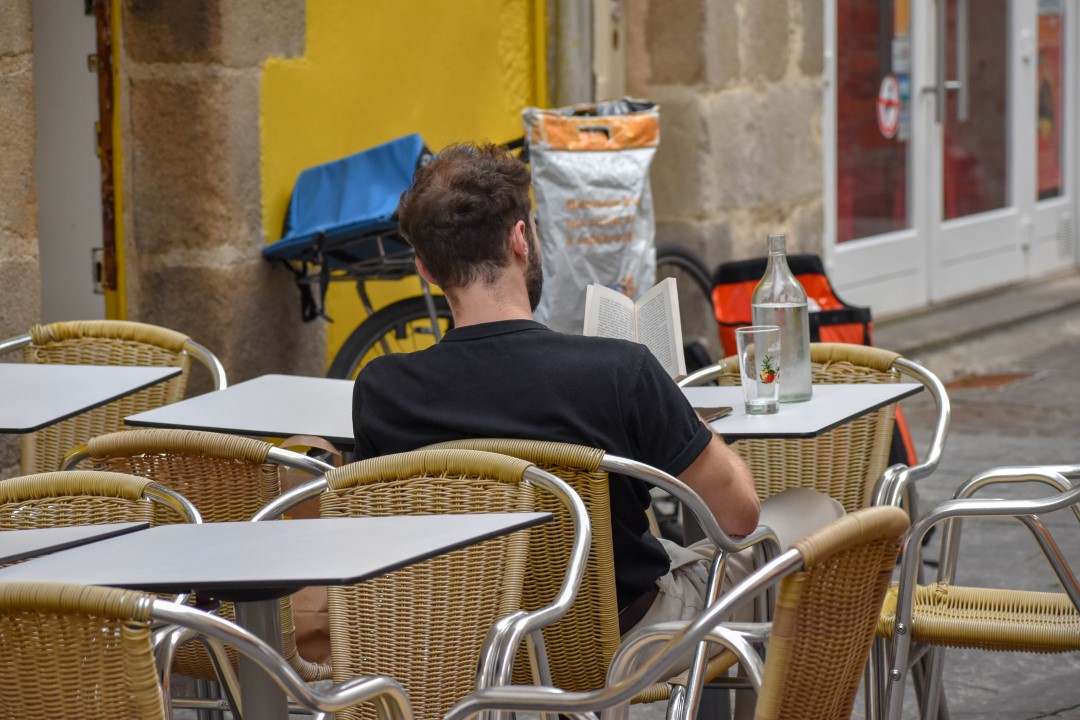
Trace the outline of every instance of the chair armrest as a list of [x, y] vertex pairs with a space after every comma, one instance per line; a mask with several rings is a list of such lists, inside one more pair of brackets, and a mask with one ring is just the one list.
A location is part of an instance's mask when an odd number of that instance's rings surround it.
[[563, 581], [557, 594], [548, 605], [532, 611], [515, 613], [496, 624], [489, 633], [482, 648], [478, 687], [493, 685], [509, 685], [512, 681], [513, 662], [521, 642], [526, 636], [562, 619], [570, 609], [575, 599], [582, 580], [592, 539], [592, 531], [587, 508], [571, 486], [556, 476], [535, 466], [529, 466], [523, 475], [526, 480], [550, 493], [566, 506], [571, 516], [574, 528], [574, 540]]
[[887, 468], [875, 485], [872, 504], [899, 507], [908, 485], [933, 473], [938, 466], [942, 457], [951, 416], [951, 403], [944, 385], [936, 375], [921, 365], [902, 357], [898, 357], [892, 362], [896, 369], [922, 383], [934, 400], [938, 411], [927, 453], [923, 462], [910, 467], [900, 464]]
[[[1080, 478], [1080, 464], [1069, 466], [1024, 466], [996, 468], [977, 474], [958, 487], [954, 494], [954, 499], [968, 499], [981, 489], [992, 485], [1035, 482], [1048, 485], [1060, 493], [1068, 492], [1074, 485], [1068, 480]], [[939, 580], [947, 580], [951, 582], [955, 576], [961, 528], [960, 521], [949, 519], [946, 523], [941, 544], [941, 553], [939, 567]], [[1080, 521], [1080, 504], [1073, 504], [1071, 508], [1075, 517]]]
[[322, 690], [314, 689], [304, 682], [279, 654], [263, 641], [228, 620], [190, 608], [155, 600], [152, 613], [153, 619], [189, 628], [202, 635], [213, 638], [232, 647], [238, 652], [248, 657], [270, 676], [279, 687], [299, 704], [313, 712], [336, 712], [363, 701], [372, 700], [379, 706], [381, 715], [396, 720], [412, 720], [411, 704], [403, 687], [391, 678], [380, 676], [360, 676]]
[[0, 342], [0, 355], [23, 347], [30, 344], [32, 339], [29, 333], [8, 338]]
[[678, 386], [681, 388], [698, 386], [716, 379], [727, 371], [727, 367], [723, 362], [719, 362], [700, 369], [688, 375], [677, 382]]
[[332, 470], [334, 466], [321, 460], [301, 453], [274, 446], [269, 449], [267, 456], [267, 460], [294, 470], [305, 472], [314, 476], [320, 476]]
[[[765, 643], [771, 633], [771, 623], [724, 623], [709, 630], [704, 640], [720, 645], [729, 650], [746, 666], [749, 679], [755, 691], [759, 690], [762, 682], [763, 664], [753, 645]], [[625, 639], [610, 666], [607, 681], [610, 686], [626, 678], [640, 655], [653, 651], [653, 647], [671, 639], [688, 625], [689, 621], [670, 621], [639, 629]]]
[[326, 490], [327, 484], [326, 479], [320, 476], [306, 483], [299, 485], [284, 493], [268, 503], [251, 517], [252, 522], [277, 519], [285, 512], [304, 501], [317, 496]]
[[215, 390], [222, 390], [227, 388], [228, 384], [224, 367], [218, 358], [204, 346], [188, 338], [183, 344], [182, 349], [205, 365], [210, 372]]
[[[943, 521], [968, 517], [1016, 517], [1027, 526], [1039, 544], [1072, 602], [1080, 612], [1080, 586], [1056, 544], [1036, 515], [1075, 506], [1080, 502], [1080, 485], [1057, 495], [1031, 500], [981, 499], [967, 498], [944, 501], [913, 524], [905, 539], [897, 598], [896, 617], [898, 626], [910, 627], [913, 599], [917, 581], [917, 572], [921, 559], [922, 540], [933, 526]], [[1051, 470], [1035, 468], [1024, 468], [1024, 475], [1043, 475], [1047, 481], [1068, 484], [1062, 475]]]
[[772, 541], [764, 544], [768, 549], [766, 560], [776, 556], [780, 551], [779, 543], [771, 529], [765, 526], [759, 526], [754, 532], [736, 541], [723, 531], [702, 498], [692, 489], [677, 478], [655, 467], [629, 459], [606, 453], [600, 465], [603, 470], [636, 478], [662, 489], [672, 495], [688, 510], [694, 515], [707, 538], [721, 550], [730, 553], [735, 553], [765, 541]]
[[777, 583], [785, 575], [804, 566], [799, 550], [792, 549], [785, 552], [767, 566], [752, 573], [714, 604], [705, 609], [696, 619], [677, 630], [663, 646], [633, 667], [624, 677], [619, 669], [620, 681], [597, 691], [581, 692], [567, 692], [548, 687], [520, 686], [485, 688], [471, 694], [458, 703], [445, 715], [443, 720], [464, 720], [478, 713], [494, 711], [547, 712], [566, 714], [584, 713], [616, 707], [629, 702], [633, 697], [653, 683], [671, 674], [680, 661], [711, 633], [720, 620]]

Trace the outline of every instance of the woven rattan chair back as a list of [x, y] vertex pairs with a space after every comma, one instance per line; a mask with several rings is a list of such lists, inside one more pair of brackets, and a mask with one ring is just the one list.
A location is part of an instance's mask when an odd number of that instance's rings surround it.
[[[746, 461], [752, 470], [759, 497], [764, 499], [790, 487], [808, 487], [829, 495], [841, 503], [847, 512], [870, 505], [875, 484], [887, 465], [895, 420], [895, 404], [890, 404], [815, 438], [799, 439], [743, 439], [731, 445]], [[882, 349], [858, 345], [831, 343], [812, 343], [811, 348], [812, 382], [825, 384], [864, 383], [898, 383], [902, 377], [892, 364], [899, 355]], [[725, 371], [717, 378], [720, 385], [740, 385], [741, 379], [737, 357], [729, 356], [721, 361]]]
[[803, 569], [782, 579], [756, 712], [756, 720], [847, 720], [850, 716], [870, 648], [883, 599], [896, 562], [900, 538], [908, 526], [908, 517], [903, 511], [892, 507], [877, 507], [853, 512], [793, 544], [803, 557]]
[[246, 521], [260, 508], [281, 493], [279, 466], [266, 460], [272, 445], [268, 442], [240, 436], [189, 430], [140, 429], [107, 434], [92, 438], [86, 444], [87, 459], [81, 466], [90, 465], [93, 469], [124, 473], [145, 477], [180, 493], [197, 507], [205, 522]]
[[146, 496], [146, 489], [153, 483], [145, 478], [108, 472], [78, 471], [46, 473], [19, 477], [0, 481], [0, 531], [142, 521], [154, 524], [185, 521], [179, 513], [165, 513]]
[[[351, 587], [328, 587], [332, 663], [335, 682], [363, 672], [389, 675], [402, 682], [411, 697], [417, 717], [440, 717], [458, 700], [474, 689], [482, 643], [495, 620], [521, 608], [521, 591], [529, 543], [529, 532], [518, 532], [445, 554]], [[536, 511], [536, 492], [523, 478], [528, 462], [495, 454], [460, 450], [426, 450], [380, 457], [346, 465], [326, 474], [327, 489], [320, 497], [321, 517], [379, 516]], [[371, 704], [338, 713], [337, 718], [376, 717]]]
[[94, 587], [20, 583], [0, 584], [0, 716], [25, 720], [49, 720], [78, 717], [83, 720], [127, 718], [145, 720], [164, 719], [165, 713], [151, 646], [152, 596], [134, 591]]
[[[248, 520], [255, 512], [281, 494], [280, 466], [267, 460], [272, 446], [269, 442], [239, 436], [188, 430], [141, 429], [112, 433], [89, 440], [83, 453], [87, 457], [86, 464], [95, 469], [126, 473], [151, 479], [184, 495], [198, 508], [205, 522], [239, 522]], [[282, 599], [283, 654], [303, 678], [310, 681], [330, 678], [330, 665], [307, 662], [297, 652], [291, 600], [288, 596]], [[174, 672], [198, 679], [218, 680], [209, 656], [199, 643], [188, 643], [177, 649], [172, 667]], [[230, 620], [236, 619], [232, 603], [223, 602], [216, 613]], [[228, 653], [235, 666], [236, 652], [230, 648]]]
[[190, 339], [181, 333], [156, 326], [124, 321], [78, 321], [37, 325], [30, 330], [30, 342], [23, 347], [24, 363], [159, 366], [175, 366], [183, 368], [179, 376], [32, 433], [22, 435], [22, 470], [25, 474], [58, 470], [65, 453], [92, 437], [123, 429], [126, 416], [174, 402], [182, 398], [187, 385], [190, 357], [184, 348]]
[[[540, 441], [495, 439], [476, 439], [444, 443], [433, 447], [482, 450], [521, 458], [559, 477], [576, 491], [586, 506], [592, 526], [592, 541], [584, 575], [574, 605], [564, 618], [543, 630], [553, 685], [568, 690], [593, 690], [604, 686], [607, 668], [620, 644], [611, 529], [610, 499], [607, 473], [598, 468], [605, 454], [603, 450], [570, 444]], [[554, 521], [532, 530], [523, 600], [525, 609], [532, 610], [548, 604], [555, 595], [564, 579], [574, 534], [572, 519], [566, 507], [553, 497], [541, 497], [541, 509], [554, 513]], [[528, 658], [522, 653], [515, 662], [514, 683], [531, 685], [533, 678]]]

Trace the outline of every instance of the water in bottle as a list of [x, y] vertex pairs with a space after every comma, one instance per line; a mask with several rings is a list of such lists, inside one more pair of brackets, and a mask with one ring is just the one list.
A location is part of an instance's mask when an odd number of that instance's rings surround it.
[[769, 253], [765, 274], [754, 290], [751, 301], [752, 311], [752, 321], [754, 325], [777, 325], [780, 329], [780, 365], [778, 377], [780, 403], [810, 400], [812, 392], [809, 347], [809, 317], [806, 292], [787, 266], [785, 237], [779, 234], [769, 235]]

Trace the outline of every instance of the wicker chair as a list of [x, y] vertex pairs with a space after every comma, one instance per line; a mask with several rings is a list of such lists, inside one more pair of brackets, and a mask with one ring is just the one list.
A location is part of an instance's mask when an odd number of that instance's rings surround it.
[[203, 522], [197, 510], [187, 499], [170, 489], [144, 478], [112, 472], [78, 470], [78, 471], [45, 473], [0, 480], [0, 531], [140, 521], [154, 525], [175, 522]]
[[[925, 654], [929, 656], [922, 702], [927, 718], [935, 717], [940, 704], [944, 647], [1023, 652], [1052, 653], [1080, 651], [1080, 584], [1056, 542], [1037, 515], [1069, 507], [1080, 521], [1080, 487], [1069, 482], [1080, 477], [1080, 466], [1050, 466], [1044, 467], [999, 468], [976, 475], [958, 489], [953, 500], [942, 503], [913, 524], [904, 555], [899, 584], [890, 589], [878, 627], [878, 636], [891, 639], [892, 651], [886, 697], [887, 716], [893, 720], [901, 717], [904, 682], [914, 660]], [[1026, 590], [954, 586], [961, 517], [1013, 517], [1022, 522], [1033, 535], [1065, 592], [1057, 593]], [[973, 499], [974, 492], [994, 483], [1036, 482], [1051, 485], [1059, 494], [1035, 500]], [[917, 583], [922, 540], [933, 526], [946, 522], [937, 581], [924, 586]]]
[[[897, 504], [896, 496], [906, 490], [908, 483], [931, 474], [939, 463], [950, 416], [950, 404], [943, 385], [929, 370], [892, 352], [867, 346], [835, 343], [811, 343], [812, 382], [817, 383], [896, 383], [906, 376], [924, 384], [937, 404], [937, 420], [926, 459], [915, 467], [894, 466], [886, 477], [891, 479], [886, 485], [893, 494], [886, 502], [880, 481], [885, 472], [893, 433], [896, 405], [892, 404], [841, 426], [816, 438], [802, 439], [743, 439], [731, 445], [748, 463], [754, 475], [759, 496], [763, 499], [792, 487], [808, 487], [829, 495], [841, 503], [847, 512], [874, 504]], [[692, 374], [679, 383], [684, 388], [716, 380], [720, 385], [739, 385], [741, 381], [737, 356], [728, 356], [715, 365]]]
[[[332, 467], [309, 457], [278, 448], [267, 442], [240, 436], [188, 430], [138, 429], [98, 436], [68, 454], [62, 463], [65, 468], [88, 465], [94, 469], [126, 473], [146, 478], [180, 493], [198, 508], [205, 522], [239, 522], [248, 520], [254, 513], [281, 494], [280, 471], [282, 467], [301, 470], [316, 477]], [[308, 662], [298, 654], [291, 601], [287, 595], [282, 601], [283, 654], [300, 676], [309, 681], [330, 679], [330, 665]], [[189, 643], [176, 648], [172, 671], [197, 679], [218, 681], [219, 677], [213, 661], [198, 643]], [[235, 618], [232, 603], [221, 603], [218, 614], [231, 620]], [[184, 707], [184, 700], [176, 699], [175, 707]], [[231, 657], [235, 667], [235, 653]]]
[[[438, 444], [432, 448], [458, 448], [489, 451], [524, 459], [561, 478], [575, 490], [587, 507], [593, 528], [593, 541], [577, 601], [564, 619], [543, 629], [543, 645], [534, 642], [530, 648], [545, 647], [546, 659], [518, 656], [512, 681], [517, 684], [540, 683], [574, 691], [593, 690], [604, 686], [606, 670], [621, 645], [615, 585], [608, 473], [615, 472], [639, 478], [678, 497], [688, 512], [692, 512], [716, 546], [733, 553], [769, 536], [763, 531], [737, 543], [725, 535], [702, 500], [682, 482], [650, 466], [607, 454], [601, 449], [555, 442], [501, 439], [475, 439]], [[555, 513], [556, 521], [532, 532], [524, 605], [528, 610], [539, 606], [551, 597], [564, 572], [572, 528], [566, 513], [549, 500], [545, 509]], [[644, 703], [669, 700], [675, 692], [678, 705], [683, 707], [685, 676], [653, 684], [634, 701]], [[713, 676], [730, 667], [736, 659], [729, 655], [711, 662], [708, 675]], [[689, 692], [697, 693], [696, 684]]]
[[181, 333], [157, 326], [133, 322], [108, 320], [60, 322], [34, 326], [29, 333], [0, 341], [0, 354], [22, 347], [24, 362], [101, 365], [177, 366], [184, 369], [179, 376], [22, 437], [22, 472], [26, 474], [59, 470], [63, 455], [73, 447], [95, 436], [123, 429], [125, 416], [181, 400], [186, 389], [191, 357], [195, 358], [208, 367], [216, 390], [227, 386], [224, 369], [216, 357], [205, 348]]
[[[530, 614], [522, 612], [522, 590], [529, 548], [529, 533], [519, 533], [452, 552], [352, 587], [328, 587], [333, 678], [338, 681], [362, 668], [397, 678], [407, 687], [419, 717], [437, 717], [477, 686], [477, 668], [487, 668], [512, 651], [485, 641], [496, 621], [507, 628], [506, 647], [516, 649], [520, 634], [517, 623]], [[555, 591], [556, 602], [534, 613], [549, 623], [558, 620], [572, 604], [584, 569], [590, 534], [586, 510], [572, 490], [558, 479], [523, 461], [491, 453], [460, 450], [426, 450], [369, 459], [329, 471], [323, 478], [293, 489], [255, 515], [255, 520], [273, 519], [304, 499], [319, 496], [321, 517], [332, 517], [540, 511], [539, 497], [547, 490], [572, 509], [577, 535], [562, 585]], [[339, 714], [338, 718], [370, 717], [370, 709]]]
[[161, 687], [158, 683], [151, 637], [153, 624], [180, 624], [233, 647], [256, 660], [289, 695], [311, 712], [331, 712], [363, 700], [375, 699], [381, 717], [410, 720], [412, 716], [407, 697], [400, 685], [385, 677], [354, 678], [347, 686], [337, 686], [318, 691], [309, 688], [268, 646], [232, 623], [194, 609], [155, 599], [152, 595], [129, 590], [58, 584], [11, 583], [0, 585], [0, 717], [39, 720], [58, 718], [165, 720], [167, 714]]
[[[877, 618], [877, 610], [888, 586], [899, 547], [899, 540], [908, 523], [906, 514], [894, 507], [863, 509], [843, 517], [798, 541], [787, 551], [745, 579], [690, 623], [663, 623], [633, 634], [613, 661], [606, 687], [596, 691], [569, 693], [549, 687], [488, 688], [477, 692], [456, 705], [443, 720], [463, 720], [485, 711], [545, 712], [577, 717], [603, 710], [607, 720], [621, 720], [627, 716], [628, 701], [665, 673], [699, 642], [706, 639], [729, 647], [747, 667], [749, 681], [758, 691], [757, 716], [758, 720], [789, 719], [837, 720], [849, 718]], [[777, 613], [771, 629], [744, 624], [727, 628], [718, 621], [780, 581]], [[771, 635], [764, 667], [746, 638], [764, 638]]]

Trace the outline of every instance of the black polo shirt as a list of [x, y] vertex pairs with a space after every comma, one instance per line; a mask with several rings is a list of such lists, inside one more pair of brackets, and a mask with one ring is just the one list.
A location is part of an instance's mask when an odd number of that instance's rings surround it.
[[[355, 384], [353, 416], [357, 455], [362, 458], [411, 450], [434, 443], [467, 438], [494, 437], [548, 440], [587, 445], [649, 464], [676, 476], [683, 472], [707, 446], [712, 435], [661, 366], [643, 345], [620, 340], [567, 335], [555, 332], [532, 320], [509, 320], [451, 329], [441, 342], [421, 352], [379, 357], [364, 367]], [[620, 609], [632, 602], [669, 569], [669, 558], [660, 543], [649, 533], [646, 513], [650, 498], [645, 482], [612, 475], [610, 489], [617, 592]]]

